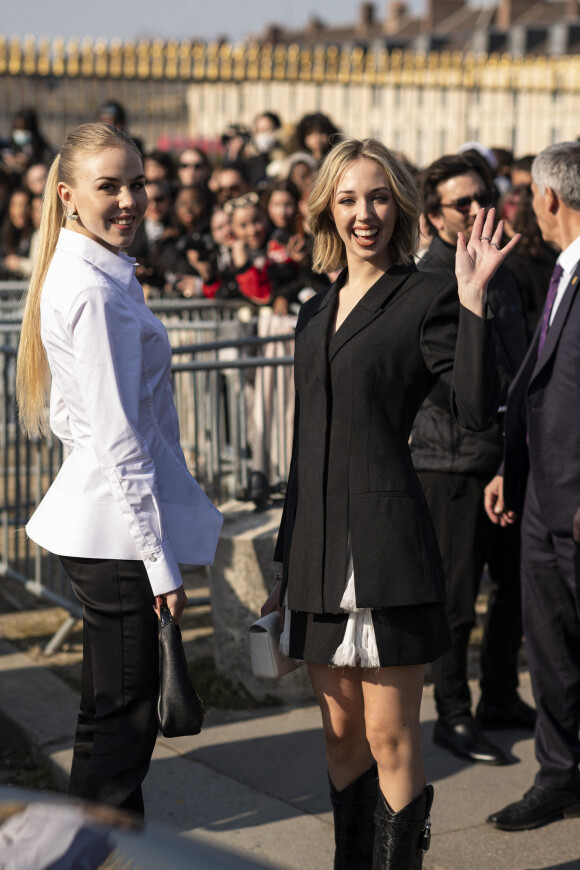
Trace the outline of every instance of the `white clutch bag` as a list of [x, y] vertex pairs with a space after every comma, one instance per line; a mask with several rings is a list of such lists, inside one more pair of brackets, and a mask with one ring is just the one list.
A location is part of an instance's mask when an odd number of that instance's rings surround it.
[[249, 629], [249, 642], [252, 672], [255, 677], [262, 678], [278, 678], [294, 670], [302, 664], [301, 660], [287, 657], [281, 654], [279, 648], [281, 631], [278, 611], [273, 611], [253, 623]]

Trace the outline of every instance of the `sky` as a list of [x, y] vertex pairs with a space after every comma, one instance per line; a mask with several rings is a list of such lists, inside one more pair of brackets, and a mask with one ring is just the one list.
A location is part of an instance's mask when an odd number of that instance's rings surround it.
[[[336, 25], [354, 22], [359, 16], [360, 0], [215, 0], [207, 2], [200, 0], [3, 0], [0, 18], [0, 34], [10, 37], [27, 35], [70, 38], [76, 37], [136, 39], [140, 38], [183, 39], [195, 37], [209, 40], [223, 35], [236, 42], [252, 34], [261, 33], [268, 23], [279, 23], [291, 29], [303, 27], [314, 11], [324, 23]], [[406, 0], [412, 14], [421, 14], [426, 7], [427, 0]], [[384, 16], [389, 0], [375, 0], [377, 15]]]

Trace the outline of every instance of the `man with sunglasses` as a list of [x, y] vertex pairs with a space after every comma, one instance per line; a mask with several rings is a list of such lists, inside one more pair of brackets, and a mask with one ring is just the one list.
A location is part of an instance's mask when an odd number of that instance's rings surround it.
[[[412, 431], [411, 446], [414, 464], [424, 489], [436, 529], [446, 575], [448, 615], [453, 647], [431, 667], [438, 717], [433, 734], [435, 743], [472, 762], [505, 765], [509, 760], [505, 753], [482, 733], [482, 728], [533, 727], [535, 712], [518, 697], [517, 656], [522, 636], [519, 579], [519, 528], [497, 529], [488, 519], [483, 508], [483, 490], [496, 471], [502, 454], [502, 414], [488, 432], [476, 433], [461, 429], [452, 417], [447, 396], [436, 386], [419, 411]], [[481, 157], [464, 154], [441, 157], [424, 172], [422, 180], [425, 216], [434, 233], [428, 252], [418, 264], [419, 270], [434, 272], [454, 282], [455, 245], [461, 231], [468, 238], [479, 209], [493, 205], [493, 184], [487, 166]], [[506, 402], [507, 390], [527, 350], [525, 322], [516, 279], [506, 266], [498, 270], [488, 287], [488, 300], [493, 316], [495, 350], [502, 387], [502, 404]], [[482, 696], [474, 719], [467, 676], [467, 653], [484, 563], [498, 586], [490, 596], [487, 622], [482, 643], [481, 678]]]
[[212, 189], [215, 195], [218, 205], [223, 206], [225, 202], [235, 199], [250, 191], [250, 186], [247, 177], [244, 164], [239, 162], [235, 164], [228, 164], [224, 166], [214, 175], [215, 185]]
[[211, 171], [211, 167], [205, 153], [195, 148], [185, 148], [179, 155], [177, 165], [177, 173], [180, 187], [190, 187], [194, 184], [207, 184]]

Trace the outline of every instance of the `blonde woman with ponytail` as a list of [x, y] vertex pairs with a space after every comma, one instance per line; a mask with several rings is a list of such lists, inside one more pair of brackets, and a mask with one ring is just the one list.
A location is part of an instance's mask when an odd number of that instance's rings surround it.
[[142, 787], [156, 739], [158, 678], [157, 620], [162, 602], [167, 604], [177, 624], [187, 603], [178, 563], [211, 564], [223, 518], [189, 473], [179, 442], [179, 428], [170, 385], [171, 350], [165, 329], [145, 305], [142, 290], [135, 277], [135, 262], [121, 251], [132, 242], [147, 205], [141, 156], [130, 137], [116, 128], [96, 123], [82, 125], [71, 132], [51, 166], [45, 190], [37, 258], [27, 292], [17, 367], [17, 395], [22, 426], [30, 436], [41, 436], [49, 426], [70, 452], [59, 473], [26, 527], [28, 536], [39, 545], [58, 555], [83, 607], [83, 685], [69, 788], [69, 793], [143, 814]]

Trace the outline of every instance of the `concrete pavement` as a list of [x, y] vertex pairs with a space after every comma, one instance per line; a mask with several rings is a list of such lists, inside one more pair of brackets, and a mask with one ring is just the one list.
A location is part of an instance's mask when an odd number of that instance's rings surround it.
[[[235, 712], [210, 711], [201, 735], [170, 740], [159, 738], [145, 789], [148, 819], [210, 844], [234, 850], [280, 870], [332, 870], [333, 834], [319, 713], [314, 705]], [[426, 767], [435, 791], [432, 846], [424, 861], [425, 870], [557, 870], [580, 870], [580, 819], [562, 821], [535, 831], [507, 833], [494, 830], [483, 821], [489, 813], [520, 797], [532, 783], [536, 767], [531, 736], [522, 732], [495, 732], [494, 739], [514, 756], [514, 764], [502, 768], [465, 763], [433, 745], [430, 737], [435, 716], [431, 687], [425, 687], [421, 716]], [[19, 725], [52, 764], [60, 782], [64, 782], [70, 765], [78, 696], [52, 669], [0, 639], [0, 710]], [[528, 674], [523, 673], [521, 694], [528, 702], [532, 700]]]

